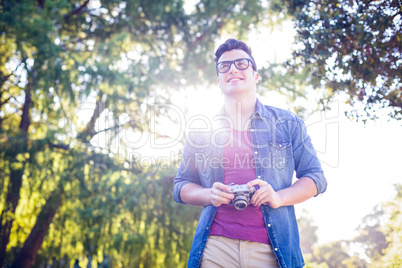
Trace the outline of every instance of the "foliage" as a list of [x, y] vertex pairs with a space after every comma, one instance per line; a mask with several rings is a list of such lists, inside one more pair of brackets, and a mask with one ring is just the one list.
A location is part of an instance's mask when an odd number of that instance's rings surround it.
[[313, 224], [313, 220], [306, 210], [303, 210], [302, 214], [298, 220], [298, 225], [299, 231], [301, 238], [301, 247], [303, 254], [307, 254], [312, 252], [314, 245], [318, 242], [318, 238], [316, 233], [318, 229], [318, 227]]
[[[215, 41], [222, 33], [244, 38], [249, 29], [267, 21], [273, 25], [272, 14], [276, 16], [283, 5], [282, 1], [216, 1], [206, 0], [198, 1], [191, 10], [185, 9], [183, 0], [146, 1], [142, 0], [118, 1], [6, 0], [0, 2], [0, 265], [19, 267], [40, 267], [52, 262], [53, 266], [68, 267], [77, 259], [84, 266], [89, 259], [92, 264], [135, 267], [176, 267], [185, 265], [199, 210], [174, 204], [171, 195], [175, 162], [170, 158], [169, 167], [156, 170], [143, 166], [140, 158], [132, 157], [146, 145], [134, 139], [140, 135], [146, 142], [159, 136], [153, 132], [151, 122], [157, 117], [166, 116], [163, 104], [169, 104], [171, 92], [187, 86], [208, 83], [216, 79], [213, 63]], [[345, 243], [335, 243], [332, 248], [336, 248], [340, 256], [332, 257], [328, 252], [332, 247], [312, 250], [317, 261], [346, 261], [356, 263], [345, 255]], [[391, 263], [398, 238], [389, 230], [390, 238], [386, 261]], [[287, 83], [296, 98], [302, 93], [306, 85]], [[311, 240], [306, 240], [308, 250], [315, 243], [314, 226], [301, 224], [311, 232]], [[267, 76], [280, 72], [273, 67], [267, 71]], [[288, 76], [282, 75], [277, 79], [286, 82]], [[294, 76], [295, 81], [307, 75]]]
[[[376, 118], [377, 109], [391, 108], [389, 114], [391, 118], [402, 119], [402, 98], [400, 69], [402, 60], [401, 31], [402, 22], [401, 15], [401, 2], [397, 0], [367, 1], [361, 0], [352, 1], [338, 0], [319, 1], [311, 0], [308, 1], [286, 1], [288, 12], [294, 16], [298, 37], [298, 44], [294, 55], [294, 59], [289, 62], [297, 73], [302, 68], [308, 71], [309, 75], [305, 78], [307, 83], [317, 88], [325, 88], [332, 92], [346, 92], [349, 96], [350, 105], [362, 103], [367, 114], [372, 118]], [[355, 116], [360, 116], [356, 109]]]
[[315, 248], [312, 254], [312, 262], [319, 264], [326, 263], [326, 264], [329, 268], [336, 267], [337, 267], [350, 257], [347, 253], [346, 244], [346, 243], [342, 241], [335, 241], [319, 247]]
[[308, 92], [312, 87], [306, 79], [310, 75], [306, 69], [301, 69], [296, 71], [291, 69], [290, 68], [287, 63], [270, 63], [269, 67], [264, 67], [259, 70], [259, 74], [261, 78], [262, 82], [259, 86], [262, 95], [268, 92], [277, 92], [287, 100], [287, 106], [296, 113], [303, 118], [307, 117], [312, 112], [311, 110], [315, 111], [317, 107], [308, 107], [302, 102], [308, 99]]
[[351, 267], [349, 268], [359, 267], [363, 268], [370, 267], [401, 267], [401, 256], [400, 258], [402, 236], [401, 221], [402, 189], [401, 185], [395, 185], [397, 191], [396, 196], [393, 200], [375, 207], [371, 213], [363, 218], [361, 223], [358, 228], [358, 235], [351, 240], [337, 241], [330, 242], [323, 245], [315, 245], [312, 252], [305, 254], [306, 262], [306, 267], [314, 268], [321, 267]]
[[381, 256], [381, 252], [386, 248], [388, 244], [386, 240], [386, 235], [382, 232], [381, 227], [384, 223], [385, 212], [382, 207], [379, 205], [374, 208], [372, 212], [364, 217], [361, 223], [357, 229], [359, 234], [351, 241], [355, 246], [359, 246], [364, 250], [364, 254], [372, 261], [377, 259]]
[[395, 185], [397, 192], [395, 199], [385, 204], [384, 208], [389, 218], [388, 222], [384, 225], [382, 229], [386, 236], [387, 242], [389, 243], [387, 247], [382, 252], [381, 259], [374, 263], [373, 267], [402, 267], [402, 259], [401, 255], [402, 249], [402, 186], [400, 183], [399, 185]]
[[[134, 139], [138, 136], [145, 137], [146, 142], [157, 137], [151, 130], [151, 120], [163, 115], [163, 105], [170, 103], [170, 94], [181, 87], [215, 80], [213, 61], [214, 40], [224, 31], [241, 37], [252, 24], [257, 24], [266, 11], [260, 1], [198, 1], [193, 11], [185, 10], [183, 0], [148, 1], [140, 0], [121, 1], [105, 0], [100, 1], [28, 0], [10, 1], [0, 1], [0, 213], [0, 264], [23, 267], [42, 266], [50, 262], [61, 267], [70, 266], [77, 258], [82, 265], [86, 260], [115, 266], [172, 267], [183, 266], [186, 261], [199, 210], [174, 204], [171, 195], [174, 171], [167, 169], [155, 172], [144, 167], [133, 153], [141, 150], [143, 145]], [[40, 215], [48, 215], [44, 221]]]
[[[86, 262], [84, 256], [89, 255], [95, 262], [102, 263], [107, 256], [112, 267], [138, 267], [142, 264], [146, 267], [169, 267], [184, 266], [187, 261], [187, 251], [190, 246], [196, 222], [200, 211], [189, 206], [179, 206], [172, 201], [171, 192], [173, 182], [172, 171], [161, 174], [145, 175], [133, 183], [127, 177], [107, 174], [99, 181], [99, 185], [95, 184], [96, 188], [69, 198], [72, 204], [64, 207], [67, 211], [61, 213], [56, 217], [42, 248], [39, 253], [41, 259], [48, 260], [55, 256], [66, 256]], [[105, 192], [102, 195], [97, 191], [101, 189]], [[40, 263], [35, 264], [38, 268]]]

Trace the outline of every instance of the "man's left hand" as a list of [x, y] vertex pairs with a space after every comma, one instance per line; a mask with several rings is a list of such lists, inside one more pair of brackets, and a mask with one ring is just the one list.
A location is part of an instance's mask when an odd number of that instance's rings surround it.
[[251, 202], [254, 206], [258, 207], [262, 205], [262, 204], [267, 205], [274, 209], [277, 208], [281, 206], [281, 200], [280, 195], [276, 192], [274, 190], [271, 185], [267, 183], [267, 182], [260, 179], [256, 179], [246, 184], [250, 187], [252, 187], [258, 184], [260, 188], [255, 192], [251, 200]]

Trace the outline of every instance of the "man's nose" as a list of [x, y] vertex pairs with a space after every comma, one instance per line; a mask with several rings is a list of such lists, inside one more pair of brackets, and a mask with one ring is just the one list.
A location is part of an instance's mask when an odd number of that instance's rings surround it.
[[230, 66], [229, 73], [237, 72], [236, 73], [238, 72], [237, 66], [236, 68], [234, 61]]

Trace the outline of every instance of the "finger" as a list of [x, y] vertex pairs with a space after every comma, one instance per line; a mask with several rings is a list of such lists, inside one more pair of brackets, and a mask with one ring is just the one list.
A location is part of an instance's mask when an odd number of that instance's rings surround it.
[[248, 187], [251, 187], [257, 185], [261, 187], [268, 184], [267, 182], [260, 179], [257, 179], [253, 180], [247, 183]]
[[230, 201], [231, 200], [234, 198], [234, 194], [229, 192], [230, 191], [230, 187], [227, 191], [223, 190], [218, 191], [217, 195], [222, 198], [227, 199]]
[[214, 195], [216, 200], [218, 200], [222, 201], [226, 203], [226, 201], [227, 199], [229, 203], [234, 197], [234, 194], [224, 192], [218, 190], [212, 194]]
[[219, 196], [217, 199], [218, 202], [222, 204], [229, 204], [232, 198], [223, 197]]
[[217, 195], [215, 195], [211, 197], [211, 201], [213, 205], [217, 207], [221, 205], [222, 204], [229, 204], [231, 200], [231, 198], [228, 198]]
[[263, 192], [263, 193], [256, 197], [256, 199], [254, 201], [253, 205], [255, 206], [259, 206], [269, 201], [269, 197], [270, 197], [268, 193], [267, 192]]
[[226, 185], [219, 183], [214, 183], [212, 190], [213, 193], [218, 196], [221, 196], [229, 198], [230, 197], [234, 195], [228, 192], [230, 192], [230, 188]]
[[261, 199], [263, 199], [262, 194], [258, 192], [256, 192], [253, 196], [251, 200], [251, 203], [255, 206], [259, 206]]
[[219, 189], [220, 188], [219, 185], [213, 185], [215, 186], [211, 191], [211, 201], [213, 205], [217, 207], [221, 205], [222, 204], [229, 204], [230, 202], [234, 197], [234, 195], [230, 193], [228, 193]]
[[253, 185], [258, 185], [258, 180], [260, 179], [257, 179], [253, 180], [247, 183], [247, 186], [250, 187], [255, 186]]
[[224, 184], [219, 182], [215, 182], [213, 185], [213, 188], [217, 189], [221, 191], [225, 191], [229, 192], [230, 190], [229, 186], [228, 186]]
[[271, 186], [267, 183], [266, 184], [266, 185], [260, 187], [254, 194], [251, 201], [253, 204], [253, 205], [257, 206], [260, 204], [267, 202], [267, 201], [272, 193], [273, 193], [273, 190]]

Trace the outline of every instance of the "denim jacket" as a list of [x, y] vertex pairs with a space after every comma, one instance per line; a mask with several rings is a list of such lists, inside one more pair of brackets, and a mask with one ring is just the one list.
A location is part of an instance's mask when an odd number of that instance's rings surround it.
[[[316, 185], [318, 194], [322, 193], [326, 190], [327, 184], [321, 166], [306, 130], [305, 125], [301, 118], [288, 111], [264, 105], [257, 99], [256, 111], [250, 118], [251, 137], [254, 154], [256, 177], [266, 181], [277, 191], [291, 186], [294, 172], [296, 172], [296, 178], [307, 177], [311, 178]], [[211, 188], [214, 182], [224, 182], [224, 176], [223, 165], [218, 161], [222, 159], [223, 149], [227, 145], [230, 122], [226, 116], [222, 115], [213, 118], [213, 122], [205, 128], [188, 134], [183, 153], [183, 157], [176, 176], [173, 195], [176, 202], [184, 203], [180, 198], [180, 192], [183, 186], [190, 182], [198, 184], [205, 188]], [[295, 268], [304, 266], [304, 262], [300, 247], [299, 235], [295, 213], [294, 206], [286, 206], [275, 209], [263, 204], [261, 208], [269, 237], [275, 254], [281, 267]], [[195, 234], [189, 256], [188, 267], [199, 267], [204, 249], [208, 238], [211, 225], [218, 208], [210, 205], [203, 208]]]

